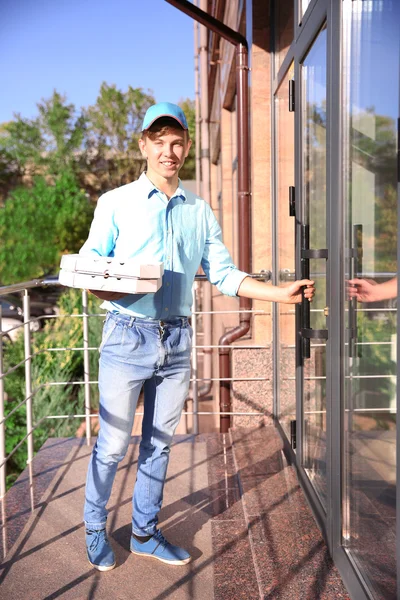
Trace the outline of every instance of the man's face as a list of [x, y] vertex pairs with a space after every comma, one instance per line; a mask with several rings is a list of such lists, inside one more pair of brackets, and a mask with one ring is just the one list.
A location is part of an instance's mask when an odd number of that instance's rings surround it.
[[188, 155], [192, 141], [188, 137], [188, 133], [181, 129], [177, 129], [169, 128], [167, 133], [160, 135], [158, 133], [154, 139], [150, 139], [147, 135], [142, 139], [139, 140], [139, 145], [142, 155], [148, 160], [148, 171], [156, 174], [168, 180], [173, 178], [178, 175], [179, 170], [183, 166], [185, 159]]

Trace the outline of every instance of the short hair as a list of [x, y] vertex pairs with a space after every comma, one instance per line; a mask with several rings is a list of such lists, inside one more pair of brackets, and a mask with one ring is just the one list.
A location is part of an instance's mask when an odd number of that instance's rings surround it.
[[155, 120], [147, 130], [143, 131], [141, 135], [143, 140], [146, 136], [147, 137], [152, 140], [154, 140], [163, 135], [169, 134], [171, 129], [180, 130], [186, 132], [186, 140], [190, 139], [189, 131], [183, 128], [177, 120], [173, 118], [167, 116], [165, 117], [161, 117]]

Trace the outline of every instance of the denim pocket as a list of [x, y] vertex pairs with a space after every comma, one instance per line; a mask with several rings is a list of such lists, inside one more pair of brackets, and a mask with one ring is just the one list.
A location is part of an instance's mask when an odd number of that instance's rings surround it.
[[111, 319], [107, 319], [104, 325], [103, 329], [102, 340], [99, 349], [99, 353], [101, 353], [104, 347], [111, 336], [111, 335], [115, 329], [117, 324], [116, 321], [115, 321]]
[[145, 342], [143, 334], [140, 330], [140, 328], [135, 325], [131, 327], [124, 326], [122, 333], [121, 343], [121, 347], [124, 346], [130, 352], [134, 351]]

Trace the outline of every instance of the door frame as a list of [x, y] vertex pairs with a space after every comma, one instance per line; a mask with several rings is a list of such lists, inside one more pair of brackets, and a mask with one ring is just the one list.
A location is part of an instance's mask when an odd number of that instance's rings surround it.
[[[301, 64], [325, 22], [327, 26], [327, 129], [326, 180], [327, 246], [329, 254], [326, 275], [329, 337], [326, 349], [326, 405], [327, 409], [326, 436], [327, 497], [325, 510], [302, 465], [303, 459], [302, 439], [303, 390], [299, 332], [300, 326], [300, 308], [296, 306], [296, 398], [297, 448], [294, 452], [284, 429], [279, 421], [279, 403], [274, 404], [275, 421], [283, 439], [286, 455], [296, 468], [301, 485], [328, 546], [331, 555], [352, 598], [356, 600], [364, 600], [372, 598], [361, 574], [342, 543], [342, 503], [344, 446], [343, 433], [344, 429], [343, 406], [344, 393], [343, 328], [329, 324], [344, 323], [343, 256], [344, 241], [343, 220], [343, 195], [342, 144], [343, 140], [342, 119], [342, 70], [343, 60], [342, 1], [332, 0], [311, 0], [300, 25], [298, 21], [300, 0], [295, 0], [294, 29], [294, 39], [278, 72], [271, 71], [271, 104], [273, 131], [273, 157], [275, 153], [276, 135], [275, 95], [293, 61], [294, 67], [296, 92], [295, 123], [295, 168], [296, 214], [301, 216], [302, 188], [302, 165], [301, 80]], [[296, 276], [300, 276], [300, 236], [296, 235]], [[400, 536], [400, 501], [397, 505], [398, 516], [397, 527]], [[400, 476], [400, 449], [398, 448], [397, 468]], [[276, 160], [273, 166], [273, 183], [276, 179]], [[278, 341], [278, 327], [274, 325], [274, 337]], [[276, 325], [278, 312], [274, 309], [274, 321]], [[274, 237], [276, 241], [276, 225], [274, 221]], [[296, 218], [296, 230], [300, 226]], [[400, 424], [398, 423], [398, 434], [400, 437]], [[275, 279], [277, 266], [274, 262]], [[399, 240], [400, 236], [400, 218], [399, 214]], [[273, 390], [277, 393], [277, 382]], [[400, 244], [398, 261], [400, 265]], [[400, 339], [398, 352], [400, 357]]]

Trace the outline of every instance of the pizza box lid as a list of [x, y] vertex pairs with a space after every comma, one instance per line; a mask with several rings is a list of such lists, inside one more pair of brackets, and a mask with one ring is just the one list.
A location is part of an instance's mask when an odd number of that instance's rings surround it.
[[163, 262], [142, 262], [137, 259], [129, 259], [123, 260], [113, 257], [103, 257], [95, 255], [87, 255], [71, 254], [62, 256], [61, 263], [61, 271], [93, 275], [100, 275], [106, 278], [110, 277], [136, 279], [157, 279], [162, 277], [164, 272], [164, 267]]
[[158, 291], [162, 284], [162, 278], [144, 279], [129, 277], [118, 277], [110, 276], [106, 277], [102, 275], [84, 273], [80, 273], [69, 271], [62, 269], [59, 274], [59, 283], [65, 286], [83, 289], [127, 293], [125, 294], [139, 294], [154, 293]]

